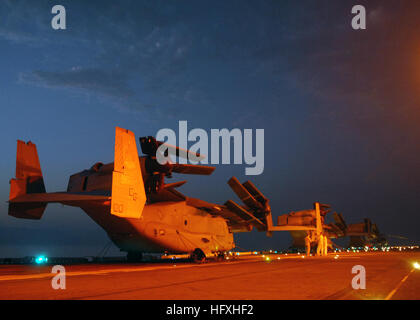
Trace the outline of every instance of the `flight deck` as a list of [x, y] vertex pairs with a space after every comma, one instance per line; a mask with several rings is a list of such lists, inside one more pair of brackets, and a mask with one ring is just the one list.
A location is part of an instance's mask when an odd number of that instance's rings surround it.
[[[420, 251], [404, 252], [347, 252], [333, 253], [326, 257], [309, 257], [299, 254], [256, 254], [231, 258], [222, 262], [211, 261], [200, 264], [174, 260], [151, 263], [103, 263], [77, 264], [65, 266], [66, 272], [66, 289], [53, 290], [51, 283], [54, 276], [51, 272], [52, 265], [0, 265], [0, 299], [72, 299], [81, 300], [88, 299], [203, 300], [279, 300], [287, 299], [334, 300], [395, 300], [405, 299], [416, 300], [420, 299], [420, 270], [416, 269], [420, 260]], [[352, 268], [357, 265], [362, 265], [366, 271], [366, 289], [355, 290], [352, 286]]]

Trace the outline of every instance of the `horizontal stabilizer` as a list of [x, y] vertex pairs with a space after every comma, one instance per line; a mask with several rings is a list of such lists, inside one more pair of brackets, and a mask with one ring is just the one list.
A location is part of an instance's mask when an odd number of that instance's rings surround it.
[[63, 192], [59, 192], [55, 193], [49, 193], [27, 194], [23, 195], [9, 201], [9, 203], [60, 203], [74, 202], [93, 201], [107, 201], [112, 198], [109, 196], [96, 195], [80, 194], [75, 194]]

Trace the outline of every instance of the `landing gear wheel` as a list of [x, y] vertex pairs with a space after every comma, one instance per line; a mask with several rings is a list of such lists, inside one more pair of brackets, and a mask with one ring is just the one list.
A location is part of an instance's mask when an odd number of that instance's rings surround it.
[[128, 252], [127, 255], [127, 261], [130, 262], [142, 262], [143, 258], [143, 254], [140, 252]]
[[196, 263], [204, 263], [206, 261], [206, 257], [203, 251], [202, 250], [197, 248], [198, 249], [195, 249], [191, 255], [191, 259]]
[[225, 255], [222, 251], [221, 253], [218, 253], [216, 260], [216, 261], [220, 262], [225, 261]]

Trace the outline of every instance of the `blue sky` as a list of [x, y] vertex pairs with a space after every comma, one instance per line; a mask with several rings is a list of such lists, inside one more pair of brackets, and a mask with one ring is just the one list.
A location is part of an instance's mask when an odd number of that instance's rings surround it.
[[[161, 128], [177, 128], [179, 120], [188, 120], [189, 128], [261, 128], [265, 130], [265, 172], [251, 180], [270, 198], [274, 215], [311, 207], [314, 200], [329, 203], [351, 223], [370, 216], [384, 233], [399, 234], [418, 241], [419, 171], [418, 91], [420, 72], [419, 5], [414, 1], [364, 1], [368, 12], [368, 29], [356, 32], [350, 28], [352, 1], [59, 1], [67, 10], [67, 30], [52, 30], [51, 1], [12, 1], [0, 2], [0, 133], [3, 153], [0, 159], [0, 194], [4, 201], [0, 206], [0, 256], [14, 254], [23, 255], [42, 250], [55, 254], [97, 253], [107, 241], [106, 234], [79, 209], [49, 205], [42, 221], [23, 221], [7, 216], [8, 180], [14, 176], [16, 139], [31, 140], [37, 144], [47, 191], [65, 190], [69, 175], [89, 167], [97, 161], [109, 162], [113, 160], [114, 126], [120, 126], [132, 130], [137, 136], [154, 135]], [[189, 183], [179, 190], [192, 196], [220, 203], [235, 197], [225, 182], [234, 174], [244, 182], [244, 166], [219, 166], [213, 176], [206, 178], [188, 177]], [[279, 234], [270, 239], [256, 232], [238, 237], [238, 245], [244, 248], [287, 247], [290, 239], [287, 233]]]

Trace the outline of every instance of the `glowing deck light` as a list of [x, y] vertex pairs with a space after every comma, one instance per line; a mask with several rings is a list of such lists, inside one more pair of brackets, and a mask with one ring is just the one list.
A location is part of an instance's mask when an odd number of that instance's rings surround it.
[[35, 260], [36, 263], [39, 264], [47, 263], [48, 262], [48, 258], [44, 256], [38, 256]]
[[419, 270], [420, 268], [420, 264], [417, 262], [416, 261], [413, 265], [415, 269]]
[[270, 261], [270, 258], [268, 257], [265, 258], [266, 261]]

